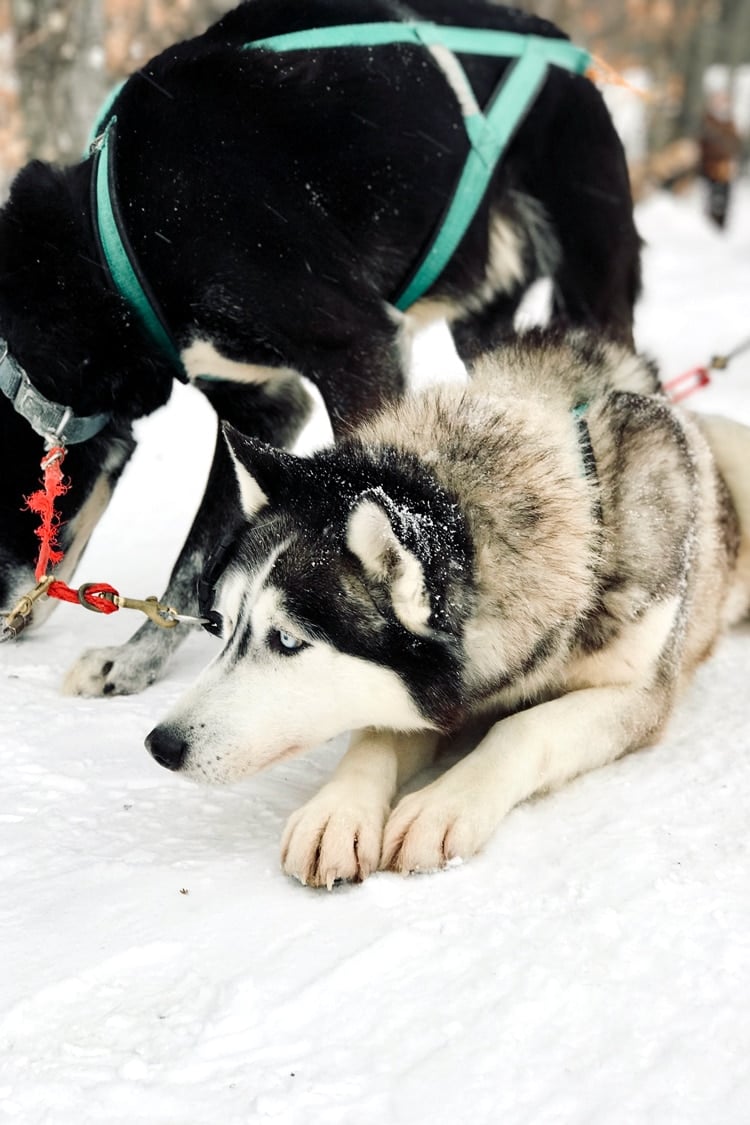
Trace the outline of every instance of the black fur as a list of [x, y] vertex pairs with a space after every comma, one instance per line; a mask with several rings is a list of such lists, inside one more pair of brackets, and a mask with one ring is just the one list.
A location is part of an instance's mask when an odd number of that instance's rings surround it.
[[[424, 49], [399, 46], [278, 55], [240, 48], [254, 39], [313, 26], [416, 17], [560, 37], [552, 24], [481, 0], [417, 0], [408, 6], [390, 0], [249, 0], [199, 37], [168, 49], [130, 78], [117, 98], [116, 174], [127, 234], [179, 348], [202, 337], [229, 359], [300, 372], [318, 385], [338, 435], [401, 391], [404, 379], [398, 320], [390, 306], [428, 244], [450, 197], [468, 148], [459, 109], [443, 73]], [[546, 237], [559, 246], [554, 315], [561, 322], [590, 324], [629, 340], [639, 275], [638, 248], [623, 153], [601, 98], [589, 81], [554, 68], [499, 168], [467, 234], [430, 296], [472, 306], [454, 330], [463, 355], [475, 354], [508, 329], [524, 287], [544, 270]], [[62, 170], [34, 162], [19, 174], [0, 219], [0, 333], [39, 391], [83, 414], [112, 410], [115, 419], [100, 437], [72, 455], [67, 466], [74, 483], [65, 505], [70, 519], [92, 488], [110, 442], [132, 450], [130, 423], [168, 400], [173, 372], [125, 301], [113, 290], [99, 255], [90, 213], [92, 159]], [[18, 513], [19, 496], [33, 488], [42, 442], [0, 397], [2, 484], [0, 540], [0, 609], [6, 604], [10, 587], [32, 568], [36, 545], [31, 518]], [[295, 383], [281, 380], [260, 386], [198, 382], [221, 416], [243, 431], [281, 445], [291, 443], [307, 412], [307, 397]], [[235, 491], [223, 444], [219, 443], [209, 486], [165, 596], [189, 612], [201, 558], [225, 530]], [[476, 294], [486, 279], [490, 211], [521, 227], [526, 278], [513, 291]], [[508, 62], [467, 56], [461, 59], [480, 104], [485, 104]], [[543, 220], [542, 232], [523, 228], [532, 213]], [[177, 642], [169, 632], [160, 641], [164, 655]]]

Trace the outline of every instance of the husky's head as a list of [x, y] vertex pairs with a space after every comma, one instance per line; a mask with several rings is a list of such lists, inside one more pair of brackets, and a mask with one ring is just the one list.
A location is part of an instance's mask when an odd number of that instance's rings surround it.
[[346, 731], [366, 727], [406, 730], [450, 727], [461, 700], [460, 664], [461, 630], [467, 613], [472, 559], [467, 531], [456, 505], [419, 463], [388, 448], [372, 450], [353, 442], [302, 459], [229, 431], [228, 436], [248, 525], [238, 537], [217, 592], [215, 607], [223, 620], [223, 650], [169, 716], [148, 737], [146, 745], [159, 763], [208, 782], [231, 782]]

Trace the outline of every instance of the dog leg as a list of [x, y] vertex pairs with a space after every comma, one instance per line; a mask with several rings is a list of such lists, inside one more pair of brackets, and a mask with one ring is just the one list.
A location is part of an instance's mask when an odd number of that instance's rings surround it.
[[393, 797], [402, 784], [432, 762], [436, 751], [438, 736], [431, 732], [408, 735], [380, 730], [368, 729], [354, 735], [350, 746], [330, 780], [310, 801], [290, 817], [282, 837], [281, 858], [283, 870], [306, 885], [332, 887], [338, 881], [362, 881], [379, 867], [383, 830]]
[[[162, 628], [147, 620], [125, 644], [85, 650], [66, 675], [62, 689], [65, 694], [85, 696], [135, 694], [155, 682], [173, 652], [186, 637], [189, 626], [180, 624], [173, 628]], [[221, 511], [225, 516], [225, 532], [229, 518], [237, 520], [236, 513], [229, 517], [217, 497], [232, 495], [235, 478], [223, 438], [219, 434], [205, 493], [188, 538], [177, 560], [165, 592], [161, 598], [162, 604], [172, 605], [181, 612], [192, 615], [197, 613], [197, 581], [212, 542], [219, 542], [222, 533], [216, 519]]]
[[[172, 654], [187, 636], [189, 625], [163, 629], [147, 620], [124, 645], [86, 650], [68, 672], [62, 690], [67, 694], [93, 697], [137, 693], [157, 680]], [[236, 475], [223, 437], [219, 432], [204, 495], [187, 538], [173, 569], [168, 585], [159, 601], [190, 615], [197, 615], [197, 582], [209, 553], [235, 527], [239, 527], [242, 520], [237, 492]], [[208, 386], [206, 392], [219, 417], [228, 419], [243, 432], [280, 445], [292, 443], [309, 413], [310, 397], [298, 381], [287, 380], [279, 386], [270, 388], [230, 386], [223, 382]]]
[[477, 748], [432, 784], [403, 798], [391, 815], [385, 829], [381, 867], [404, 873], [437, 870], [474, 854], [484, 846], [504, 816], [517, 804], [538, 792], [557, 787], [576, 776], [613, 761], [626, 752], [645, 744], [665, 720], [666, 695], [627, 686], [583, 689], [506, 718], [495, 725]]

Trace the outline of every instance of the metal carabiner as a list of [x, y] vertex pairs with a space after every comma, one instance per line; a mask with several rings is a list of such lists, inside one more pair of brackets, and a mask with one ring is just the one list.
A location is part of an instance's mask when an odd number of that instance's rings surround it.
[[153, 623], [162, 628], [172, 628], [177, 625], [179, 615], [175, 609], [169, 606], [162, 605], [154, 595], [144, 599], [134, 599], [125, 597], [118, 594], [113, 597], [114, 603], [120, 608], [137, 610], [145, 614]]
[[16, 639], [21, 632], [27, 627], [32, 615], [34, 603], [40, 598], [48, 593], [49, 587], [53, 580], [52, 575], [45, 575], [30, 592], [22, 596], [6, 616], [0, 634], [0, 640]]

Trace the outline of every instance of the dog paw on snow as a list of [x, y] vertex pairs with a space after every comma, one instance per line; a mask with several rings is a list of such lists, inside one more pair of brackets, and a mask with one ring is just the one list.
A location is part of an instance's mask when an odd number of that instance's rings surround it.
[[490, 837], [496, 826], [496, 818], [482, 813], [478, 802], [462, 800], [460, 796], [446, 791], [440, 780], [403, 798], [390, 815], [385, 828], [380, 868], [404, 874], [432, 872], [457, 864], [478, 852]]
[[337, 786], [325, 786], [318, 794], [289, 818], [282, 838], [281, 859], [283, 871], [308, 886], [332, 888], [338, 881], [360, 882], [378, 869], [387, 808], [364, 803], [349, 791], [344, 795]]
[[155, 682], [165, 661], [153, 653], [129, 644], [85, 650], [69, 670], [64, 679], [62, 688], [63, 694], [90, 697], [136, 694]]

